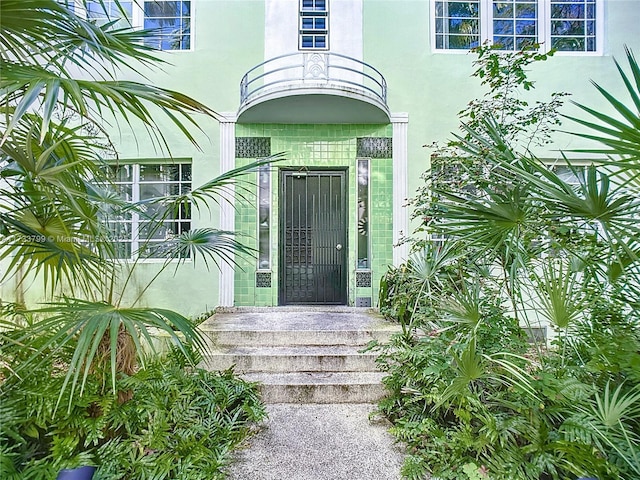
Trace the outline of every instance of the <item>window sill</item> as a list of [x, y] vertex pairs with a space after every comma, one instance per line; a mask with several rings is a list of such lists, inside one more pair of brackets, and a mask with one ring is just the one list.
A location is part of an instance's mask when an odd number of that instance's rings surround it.
[[170, 260], [159, 258], [150, 258], [148, 259], [115, 259], [114, 261], [124, 264], [159, 264], [163, 264], [165, 263], [174, 265], [175, 264], [183, 263], [185, 264], [189, 263], [194, 264], [193, 259], [190, 258], [186, 259], [170, 259]]

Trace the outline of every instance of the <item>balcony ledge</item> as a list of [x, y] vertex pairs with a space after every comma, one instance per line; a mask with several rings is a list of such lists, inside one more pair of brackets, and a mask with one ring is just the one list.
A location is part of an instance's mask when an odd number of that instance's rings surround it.
[[241, 99], [237, 123], [334, 124], [344, 123], [389, 124], [390, 113], [386, 103], [386, 83], [384, 77], [377, 70], [361, 61], [338, 54], [313, 52], [284, 55], [266, 61], [250, 70], [243, 78], [241, 84]]

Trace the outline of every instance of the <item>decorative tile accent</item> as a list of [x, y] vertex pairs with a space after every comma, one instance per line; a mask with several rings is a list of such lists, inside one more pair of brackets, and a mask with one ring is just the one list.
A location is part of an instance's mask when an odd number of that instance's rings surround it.
[[357, 138], [357, 157], [382, 158], [392, 158], [392, 138], [380, 137], [365, 137], [361, 138]]
[[262, 158], [271, 155], [271, 137], [236, 137], [236, 147], [235, 158]]
[[356, 271], [356, 287], [371, 287], [372, 285], [372, 272], [370, 271]]
[[271, 272], [256, 272], [256, 287], [259, 288], [271, 288]]
[[356, 297], [356, 307], [371, 307], [372, 305], [372, 301], [371, 297]]

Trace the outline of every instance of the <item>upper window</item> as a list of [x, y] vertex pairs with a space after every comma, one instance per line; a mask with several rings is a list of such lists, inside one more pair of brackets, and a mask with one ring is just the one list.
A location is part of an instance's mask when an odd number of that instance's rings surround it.
[[[144, 40], [146, 45], [162, 50], [190, 50], [192, 45], [191, 22], [191, 1], [179, 0], [148, 0], [141, 2], [130, 0], [121, 0], [117, 2], [113, 0], [84, 0], [84, 6], [87, 18], [92, 19], [100, 24], [117, 21], [114, 25], [118, 27], [130, 26], [151, 30], [151, 35]], [[77, 8], [83, 0], [67, 0]]]
[[99, 24], [104, 24], [109, 22], [116, 21], [116, 25], [124, 27], [132, 25], [133, 17], [133, 1], [120, 0], [119, 4], [112, 0], [87, 0], [85, 5], [87, 18], [95, 20]]
[[598, 16], [596, 0], [581, 0], [577, 1], [563, 0], [552, 0], [550, 12], [551, 23], [550, 28], [550, 35], [551, 47], [561, 51], [580, 51], [593, 52], [597, 51], [597, 37], [596, 28], [600, 26], [602, 20]]
[[324, 50], [328, 49], [329, 23], [328, 0], [300, 0], [300, 7], [299, 44], [299, 48], [303, 50]]
[[433, 37], [435, 50], [467, 50], [488, 41], [506, 50], [520, 50], [534, 44], [541, 44], [543, 50], [555, 49], [559, 51], [578, 52], [598, 52], [601, 34], [597, 30], [601, 28], [601, 0], [474, 0], [470, 1], [454, 0], [432, 0], [434, 16]]
[[145, 258], [166, 258], [167, 241], [189, 230], [191, 224], [189, 207], [184, 205], [176, 210], [163, 205], [160, 200], [165, 197], [188, 193], [191, 188], [191, 164], [185, 163], [176, 164], [124, 164], [110, 167], [113, 183], [118, 193], [123, 200], [145, 206], [144, 208], [128, 210], [123, 213], [105, 212], [105, 221], [113, 238], [116, 258], [126, 259]]
[[144, 41], [148, 45], [163, 50], [189, 50], [191, 47], [191, 2], [179, 0], [155, 0], [144, 2], [144, 29], [153, 29], [156, 34]]

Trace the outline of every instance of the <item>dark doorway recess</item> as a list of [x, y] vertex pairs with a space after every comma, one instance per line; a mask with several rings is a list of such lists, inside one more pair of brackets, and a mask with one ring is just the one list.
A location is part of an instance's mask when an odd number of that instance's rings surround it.
[[335, 305], [343, 305], [347, 303], [347, 198], [346, 182], [347, 172], [343, 170], [330, 170], [296, 171], [280, 170], [280, 254], [279, 303], [283, 305], [306, 304]]

